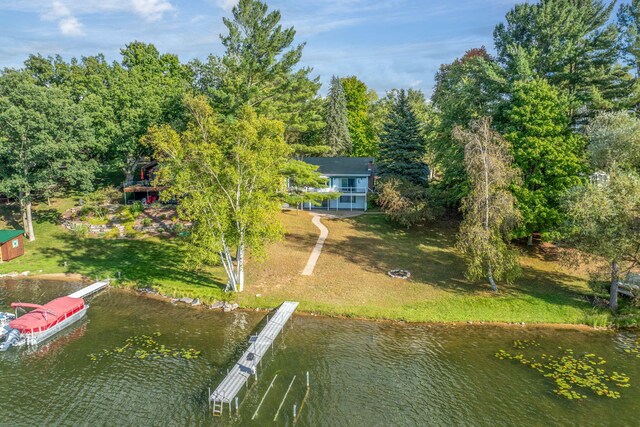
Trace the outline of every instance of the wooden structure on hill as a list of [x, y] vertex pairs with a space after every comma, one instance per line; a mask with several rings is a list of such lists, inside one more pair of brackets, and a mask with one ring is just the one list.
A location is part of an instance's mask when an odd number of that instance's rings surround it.
[[0, 262], [8, 261], [24, 255], [24, 238], [23, 240], [24, 230], [0, 230]]

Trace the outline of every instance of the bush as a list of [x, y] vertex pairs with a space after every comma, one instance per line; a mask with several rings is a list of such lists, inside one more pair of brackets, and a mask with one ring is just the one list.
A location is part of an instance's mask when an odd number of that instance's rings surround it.
[[115, 239], [120, 237], [120, 233], [118, 229], [117, 228], [113, 228], [104, 234], [104, 237], [108, 239]]
[[134, 218], [135, 218], [141, 214], [145, 209], [144, 205], [139, 201], [135, 201], [132, 205], [128, 206], [128, 210], [130, 215]]
[[87, 236], [89, 232], [89, 228], [87, 225], [83, 224], [74, 224], [71, 230], [76, 236], [81, 237], [85, 237]]
[[88, 220], [89, 224], [94, 225], [106, 225], [108, 221], [106, 218], [94, 217], [90, 217], [92, 218], [88, 218]]
[[93, 192], [86, 195], [85, 198], [87, 205], [101, 206], [118, 203], [122, 200], [122, 194], [117, 188], [113, 187], [107, 187], [101, 188]]
[[148, 227], [152, 225], [153, 224], [153, 220], [152, 219], [147, 217], [142, 220], [142, 224], [144, 227]]
[[588, 282], [590, 289], [597, 295], [603, 297], [609, 298], [610, 287], [610, 283], [606, 281], [599, 280], [593, 276]]
[[125, 236], [127, 237], [134, 238], [138, 236], [139, 234], [139, 232], [134, 229], [133, 224], [125, 224], [124, 228]]
[[378, 184], [378, 202], [383, 211], [388, 215], [390, 219], [404, 226], [409, 227], [430, 220], [434, 219], [434, 214], [428, 203], [426, 188], [411, 183], [405, 180], [398, 178], [388, 178]]
[[172, 232], [176, 234], [179, 234], [185, 231], [185, 228], [183, 224], [181, 223], [176, 223], [172, 228]]

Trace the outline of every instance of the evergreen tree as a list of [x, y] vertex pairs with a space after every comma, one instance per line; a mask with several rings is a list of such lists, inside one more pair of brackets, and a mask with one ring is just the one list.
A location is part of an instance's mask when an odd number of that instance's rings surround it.
[[326, 103], [324, 137], [324, 144], [331, 148], [331, 155], [349, 155], [352, 149], [352, 143], [349, 131], [347, 118], [346, 99], [342, 84], [339, 78], [335, 76], [332, 79]]
[[517, 82], [514, 87], [510, 106], [505, 115], [507, 124], [504, 136], [511, 144], [515, 163], [522, 171], [523, 183], [513, 187], [523, 219], [522, 227], [517, 230], [517, 235], [530, 237], [535, 232], [547, 232], [560, 225], [562, 217], [560, 205], [567, 190], [582, 183], [581, 175], [585, 172], [585, 143], [582, 137], [572, 133], [568, 117], [569, 105], [565, 97], [561, 96], [558, 91], [544, 80], [537, 79], [527, 82]]
[[616, 1], [610, 3], [600, 0], [543, 0], [538, 3], [525, 3], [516, 5], [506, 16], [506, 24], [499, 24], [494, 31], [495, 46], [500, 60], [513, 80], [535, 77], [544, 78], [554, 85], [569, 93], [577, 102], [572, 107], [572, 117], [583, 116], [593, 110], [613, 108], [628, 95], [631, 89], [629, 76], [626, 70], [618, 64], [618, 32], [615, 24], [609, 22]]
[[621, 4], [618, 14], [619, 40], [620, 55], [623, 62], [633, 69], [635, 75], [634, 79], [633, 91], [629, 100], [627, 106], [636, 110], [636, 112], [640, 110], [640, 0], [633, 0], [627, 4]]
[[369, 115], [369, 108], [371, 101], [371, 96], [366, 85], [354, 76], [341, 79], [345, 95], [349, 131], [352, 143], [352, 154], [356, 156], [373, 156], [377, 154], [377, 147], [373, 127]]
[[619, 40], [619, 46], [621, 50], [622, 59], [635, 70], [636, 77], [640, 76], [640, 0], [633, 0], [628, 4], [622, 4], [618, 12]]
[[193, 62], [192, 67], [196, 77], [195, 86], [197, 91], [209, 95], [215, 112], [227, 116], [235, 116], [248, 105], [260, 115], [285, 122], [285, 137], [288, 143], [304, 142], [308, 133], [314, 134], [322, 124], [321, 103], [317, 95], [320, 85], [318, 78], [310, 79], [311, 68], [298, 67], [305, 43], [293, 46], [296, 31], [293, 27], [283, 28], [280, 22], [282, 16], [278, 10], [269, 11], [266, 3], [256, 0], [239, 0], [238, 4], [232, 8], [232, 18], [222, 18], [229, 33], [220, 37], [226, 53], [221, 57], [211, 55], [206, 63]]
[[380, 147], [380, 153], [378, 162], [380, 177], [385, 178], [395, 177], [403, 179], [413, 184], [426, 186], [429, 174], [428, 167], [426, 163], [426, 151], [425, 142], [420, 129], [420, 124], [409, 102], [407, 95], [404, 90], [400, 90], [393, 104], [383, 130]]

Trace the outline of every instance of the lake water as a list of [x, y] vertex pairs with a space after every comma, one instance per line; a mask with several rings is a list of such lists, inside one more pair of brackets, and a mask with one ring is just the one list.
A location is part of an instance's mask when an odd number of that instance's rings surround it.
[[[106, 425], [110, 426], [211, 425], [293, 425], [293, 404], [300, 405], [306, 393], [305, 372], [310, 372], [311, 386], [296, 426], [399, 426], [454, 425], [458, 426], [547, 425], [640, 425], [640, 359], [623, 351], [624, 344], [637, 337], [632, 333], [588, 332], [558, 329], [508, 328], [477, 326], [414, 325], [295, 316], [272, 353], [268, 353], [258, 379], [241, 400], [240, 413], [213, 418], [208, 412], [207, 388], [214, 388], [245, 347], [249, 335], [259, 327], [266, 313], [244, 312], [222, 313], [176, 306], [113, 289], [93, 297], [87, 318], [62, 335], [38, 348], [14, 348], [0, 355], [0, 425]], [[582, 401], [570, 401], [553, 394], [553, 382], [533, 370], [512, 361], [497, 359], [494, 355], [498, 349], [509, 349], [514, 339], [535, 339], [544, 350], [554, 351], [559, 346], [597, 354], [609, 361], [605, 367], [630, 375], [632, 387], [622, 390], [622, 397], [616, 400], [594, 396]], [[120, 346], [128, 337], [159, 332], [158, 342], [167, 346], [200, 350], [201, 357], [190, 360], [174, 357], [138, 360], [126, 352], [91, 361], [87, 355]], [[0, 308], [6, 309], [9, 303], [17, 300], [42, 303], [80, 288], [80, 284], [45, 281], [12, 281], [0, 285]], [[251, 419], [274, 375], [278, 375], [255, 420]], [[275, 422], [274, 416], [293, 377], [297, 376]]]

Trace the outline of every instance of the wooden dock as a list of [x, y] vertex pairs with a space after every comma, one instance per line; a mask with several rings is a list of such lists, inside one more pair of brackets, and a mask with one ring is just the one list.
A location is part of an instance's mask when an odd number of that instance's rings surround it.
[[257, 378], [257, 367], [269, 348], [273, 346], [274, 341], [281, 332], [297, 307], [299, 302], [284, 302], [278, 309], [273, 317], [267, 319], [267, 323], [259, 334], [250, 338], [250, 346], [244, 353], [222, 381], [209, 397], [209, 401], [212, 407], [214, 415], [222, 415], [225, 404], [227, 404], [230, 410], [232, 402], [240, 392], [243, 386], [247, 385], [250, 377], [253, 375]]

